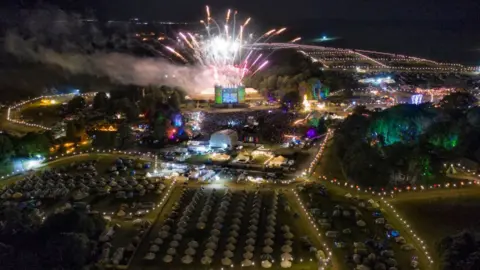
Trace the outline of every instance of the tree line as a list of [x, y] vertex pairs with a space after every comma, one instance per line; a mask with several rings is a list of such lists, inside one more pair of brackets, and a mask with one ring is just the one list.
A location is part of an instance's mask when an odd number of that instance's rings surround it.
[[49, 131], [44, 132], [39, 133], [33, 132], [28, 133], [22, 137], [17, 137], [4, 133], [0, 135], [0, 166], [4, 168], [7, 173], [11, 171], [10, 165], [12, 164], [14, 158], [29, 158], [33, 157], [38, 154], [43, 156], [48, 153], [51, 143], [53, 141]]
[[7, 270], [12, 269], [36, 269], [40, 270], [55, 269], [85, 269], [86, 266], [91, 265], [97, 261], [98, 251], [98, 238], [106, 226], [105, 220], [99, 214], [90, 214], [83, 210], [71, 209], [64, 212], [48, 216], [42, 223], [42, 217], [30, 209], [19, 210], [15, 208], [4, 208], [0, 213], [0, 256], [1, 268]]
[[480, 143], [477, 139], [480, 134], [480, 109], [474, 106], [476, 100], [471, 94], [461, 92], [451, 94], [443, 98], [438, 107], [428, 103], [417, 105], [404, 104], [395, 106], [379, 112], [368, 111], [363, 107], [356, 107], [351, 115], [337, 127], [333, 142], [333, 148], [340, 161], [348, 178], [363, 185], [373, 187], [380, 187], [413, 184], [425, 184], [436, 183], [437, 176], [443, 175], [446, 171], [443, 163], [463, 158], [480, 161]]
[[480, 269], [480, 234], [475, 231], [463, 231], [456, 234], [443, 238], [437, 246], [437, 250], [440, 256], [440, 268], [444, 270], [454, 270], [458, 269], [467, 270], [473, 270]]

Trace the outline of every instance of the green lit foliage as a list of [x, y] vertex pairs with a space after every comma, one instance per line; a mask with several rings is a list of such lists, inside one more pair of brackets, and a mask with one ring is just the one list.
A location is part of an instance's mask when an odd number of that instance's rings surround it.
[[427, 184], [434, 182], [438, 173], [443, 160], [465, 156], [465, 149], [478, 149], [478, 146], [470, 146], [475, 136], [470, 134], [477, 134], [462, 117], [454, 120], [440, 109], [436, 109], [427, 104], [418, 106], [412, 105], [401, 105], [393, 107], [381, 112], [370, 112], [362, 108], [356, 108], [353, 114], [338, 126], [334, 140], [335, 150], [341, 161], [343, 168], [347, 175], [360, 184], [370, 186], [402, 185], [406, 183]]
[[446, 137], [447, 136], [442, 136], [440, 135], [436, 136], [429, 141], [432, 144], [438, 147], [441, 147], [445, 149], [450, 150], [456, 147], [458, 143], [458, 134], [451, 134], [450, 136]]
[[446, 134], [445, 133], [435, 134], [430, 138], [429, 138], [428, 142], [436, 147], [438, 147], [442, 148], [446, 150], [451, 150], [457, 146], [459, 137], [458, 133], [450, 133], [450, 132]]
[[424, 133], [433, 122], [436, 112], [426, 106], [406, 105], [398, 105], [382, 112], [375, 114], [372, 123], [369, 128], [370, 132], [369, 137], [372, 139], [378, 139], [384, 146], [396, 143], [412, 143], [418, 140], [419, 136]]
[[420, 158], [421, 170], [421, 176], [424, 177], [428, 177], [432, 176], [432, 170], [430, 157], [426, 156], [424, 156]]
[[308, 125], [314, 127], [318, 127], [320, 123], [320, 118], [310, 118], [308, 121]]

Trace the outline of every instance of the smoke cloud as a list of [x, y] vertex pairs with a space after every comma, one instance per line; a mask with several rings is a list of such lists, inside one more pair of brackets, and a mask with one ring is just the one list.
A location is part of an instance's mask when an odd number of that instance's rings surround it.
[[73, 74], [87, 74], [95, 76], [105, 76], [120, 84], [144, 86], [155, 85], [166, 85], [182, 87], [189, 95], [196, 95], [207, 89], [213, 89], [214, 79], [211, 70], [203, 66], [173, 64], [164, 58], [150, 57], [138, 57], [125, 53], [109, 52], [97, 49], [91, 44], [104, 44], [106, 40], [98, 29], [89, 25], [89, 35], [78, 35], [80, 28], [84, 28], [79, 19], [58, 11], [54, 13], [42, 11], [26, 21], [22, 35], [17, 31], [8, 31], [5, 40], [5, 50], [10, 53], [20, 58], [41, 63], [57, 66]]

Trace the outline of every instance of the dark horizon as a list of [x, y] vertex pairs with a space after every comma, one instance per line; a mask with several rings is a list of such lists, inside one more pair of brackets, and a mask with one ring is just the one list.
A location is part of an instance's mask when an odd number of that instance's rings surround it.
[[287, 27], [286, 39], [301, 36], [303, 43], [312, 44], [313, 39], [325, 36], [339, 38], [319, 45], [355, 49], [375, 50], [427, 58], [438, 61], [452, 62], [480, 66], [480, 37], [477, 33], [476, 26], [480, 21], [480, 3], [472, 0], [466, 0], [461, 3], [451, 3], [447, 1], [404, 1], [400, 3], [373, 1], [366, 3], [344, 0], [339, 3], [318, 3], [312, 0], [299, 0], [294, 6], [288, 2], [280, 1], [273, 6], [262, 1], [254, 3], [250, 1], [215, 1], [202, 2], [178, 1], [174, 3], [162, 3], [158, 1], [144, 0], [133, 2], [121, 0], [114, 3], [105, 0], [69, 1], [45, 0], [40, 4], [36, 1], [19, 1], [7, 0], [0, 3], [0, 21], [12, 27], [26, 14], [34, 13], [37, 8], [61, 9], [69, 14], [74, 14], [84, 18], [95, 18], [102, 22], [112, 20], [127, 21], [132, 18], [138, 18], [143, 21], [165, 21], [195, 23], [206, 16], [205, 4], [209, 4], [213, 18], [223, 18], [228, 7], [237, 9], [239, 21], [251, 16], [252, 21], [248, 28], [257, 33], [275, 27]]

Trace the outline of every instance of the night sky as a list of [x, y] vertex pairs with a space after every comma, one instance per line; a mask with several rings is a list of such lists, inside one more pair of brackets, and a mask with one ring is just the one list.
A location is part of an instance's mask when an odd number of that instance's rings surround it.
[[223, 17], [228, 8], [238, 9], [240, 21], [252, 16], [252, 22], [249, 27], [255, 31], [282, 26], [288, 27], [287, 38], [302, 37], [302, 42], [311, 42], [325, 35], [339, 38], [324, 45], [336, 47], [356, 48], [400, 53], [443, 61], [480, 65], [480, 32], [477, 27], [480, 23], [480, 0], [294, 0], [277, 0], [273, 1], [261, 0], [211, 0], [207, 1], [197, 0], [0, 0], [0, 21], [9, 20], [7, 15], [15, 16], [13, 10], [41, 8], [50, 5], [66, 11], [81, 14], [103, 20], [125, 20], [135, 17], [145, 20], [152, 20], [182, 22], [197, 22], [205, 17], [205, 5], [209, 4], [214, 18]]
[[[199, 19], [206, 3], [211, 6], [213, 11], [222, 11], [228, 8], [234, 8], [259, 20], [275, 23], [294, 23], [305, 20], [328, 19], [381, 20], [480, 20], [480, 0], [329, 0], [298, 0], [294, 1], [286, 0], [277, 0], [273, 1], [263, 0], [211, 0], [207, 2], [198, 0], [44, 0], [39, 2], [52, 4], [66, 10], [73, 10], [78, 12], [93, 11], [97, 17], [102, 17], [108, 19], [124, 19], [136, 16], [146, 19], [155, 19], [181, 21], [189, 21]], [[1, 0], [0, 6], [7, 7], [30, 7], [38, 5], [39, 0]]]

